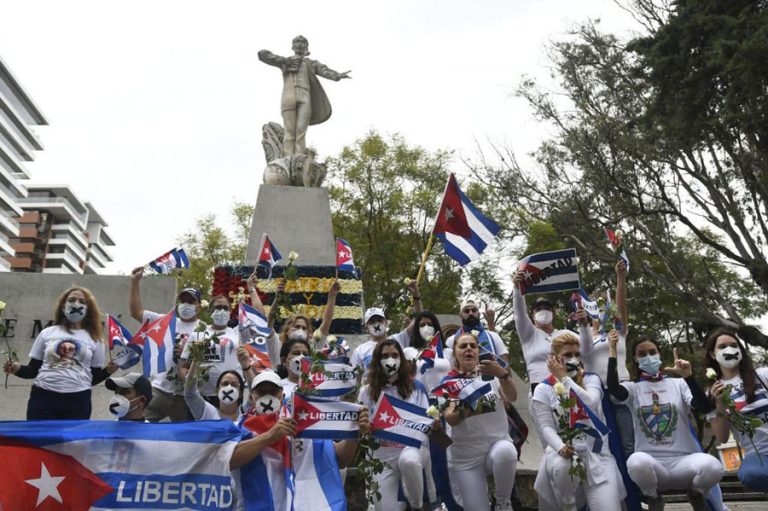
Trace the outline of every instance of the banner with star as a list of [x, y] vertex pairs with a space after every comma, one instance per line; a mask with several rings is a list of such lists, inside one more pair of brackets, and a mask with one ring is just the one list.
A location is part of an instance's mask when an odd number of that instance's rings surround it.
[[518, 269], [524, 272], [524, 279], [520, 286], [521, 294], [550, 293], [577, 289], [581, 289], [578, 268], [578, 257], [574, 248], [533, 254], [525, 257], [518, 262]]
[[293, 416], [297, 423], [296, 437], [303, 438], [320, 438], [338, 440], [358, 437], [358, 420], [362, 405], [340, 401], [325, 399], [294, 393], [293, 398]]
[[382, 393], [375, 407], [375, 411], [371, 423], [371, 430], [373, 435], [382, 440], [416, 448], [420, 448], [429, 435], [434, 419], [426, 414], [426, 409], [398, 398]]

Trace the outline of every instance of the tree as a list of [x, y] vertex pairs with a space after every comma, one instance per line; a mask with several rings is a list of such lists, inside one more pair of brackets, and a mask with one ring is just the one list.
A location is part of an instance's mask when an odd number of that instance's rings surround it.
[[[632, 319], [644, 328], [665, 332], [668, 339], [695, 338], [715, 326], [733, 327], [750, 343], [768, 348], [768, 338], [746, 320], [764, 312], [768, 281], [764, 276], [766, 240], [765, 201], [758, 182], [767, 180], [761, 145], [765, 140], [753, 121], [763, 114], [764, 97], [750, 103], [751, 115], [735, 115], [735, 105], [715, 95], [704, 115], [700, 113], [696, 79], [671, 78], [664, 89], [665, 51], [672, 56], [701, 51], [708, 46], [695, 37], [696, 21], [718, 35], [720, 45], [735, 44], [740, 34], [759, 45], [766, 34], [758, 35], [744, 19], [745, 11], [712, 13], [716, 2], [672, 2], [672, 9], [666, 13], [649, 0], [636, 0], [631, 7], [649, 29], [648, 37], [635, 40], [629, 46], [589, 22], [575, 31], [567, 41], [553, 44], [550, 55], [562, 90], [549, 93], [527, 79], [521, 86], [518, 94], [528, 102], [537, 118], [553, 126], [556, 134], [535, 152], [537, 170], [523, 170], [509, 149], [493, 147], [496, 162], [469, 162], [474, 173], [497, 193], [494, 203], [516, 205], [493, 213], [508, 224], [516, 220], [522, 231], [536, 221], [549, 223], [571, 245], [577, 246], [585, 273], [585, 282], [598, 287], [610, 279], [614, 257], [606, 247], [602, 227], [623, 228], [632, 261], [630, 296], [636, 297], [630, 308], [646, 316]], [[736, 63], [728, 59], [709, 71], [718, 85], [738, 84]], [[671, 44], [680, 30], [687, 34], [682, 49]], [[663, 95], [675, 86], [679, 89], [673, 100]], [[764, 20], [764, 6], [751, 14]], [[698, 64], [689, 64], [687, 70], [693, 77]], [[760, 71], [749, 69], [744, 76], [759, 76]], [[731, 77], [730, 81], [717, 81], [719, 75]], [[684, 112], [697, 112], [689, 119]], [[733, 18], [728, 25], [722, 17]]]
[[[353, 248], [355, 263], [361, 267], [366, 306], [380, 305], [385, 307], [391, 318], [396, 320], [407, 306], [403, 278], [415, 278], [437, 211], [449, 172], [447, 167], [451, 156], [447, 151], [429, 152], [419, 147], [410, 147], [398, 134], [386, 139], [374, 131], [343, 150], [337, 159], [328, 160], [329, 184], [335, 233], [349, 242]], [[437, 313], [456, 313], [461, 287], [461, 272], [455, 262], [443, 254], [440, 243], [436, 242], [420, 287], [425, 306]]]

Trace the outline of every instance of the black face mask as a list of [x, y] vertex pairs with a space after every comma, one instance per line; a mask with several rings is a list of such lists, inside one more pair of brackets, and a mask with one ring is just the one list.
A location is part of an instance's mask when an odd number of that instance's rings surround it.
[[480, 319], [474, 316], [469, 316], [465, 319], [462, 319], [462, 323], [465, 328], [472, 328], [478, 326], [480, 323]]

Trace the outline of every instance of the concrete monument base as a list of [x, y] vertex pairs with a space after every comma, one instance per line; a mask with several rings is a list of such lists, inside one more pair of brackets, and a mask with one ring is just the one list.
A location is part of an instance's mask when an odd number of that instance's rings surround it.
[[289, 251], [296, 251], [299, 255], [296, 265], [321, 266], [335, 266], [335, 245], [328, 192], [323, 188], [315, 188], [287, 186], [261, 185], [258, 193], [245, 261], [246, 265], [258, 265], [259, 250], [263, 232], [267, 233], [270, 239], [281, 252], [285, 265]]

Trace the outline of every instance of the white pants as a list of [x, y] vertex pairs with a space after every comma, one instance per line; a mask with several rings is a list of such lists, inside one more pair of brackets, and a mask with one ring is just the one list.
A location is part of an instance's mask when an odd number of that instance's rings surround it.
[[510, 499], [513, 489], [518, 455], [513, 443], [505, 438], [494, 443], [485, 457], [485, 463], [481, 463], [469, 469], [463, 470], [454, 469], [453, 473], [460, 489], [463, 502], [463, 509], [471, 511], [490, 511], [490, 504], [488, 496], [487, 475], [493, 473], [495, 488], [495, 496], [497, 500]]
[[[604, 470], [609, 479], [601, 483], [592, 485], [584, 484], [578, 477], [569, 475], [569, 470], [571, 466], [571, 460], [563, 457], [550, 449], [546, 454], [545, 468], [557, 500], [562, 500], [562, 504], [576, 504], [578, 491], [582, 489], [590, 510], [617, 510], [621, 508], [620, 482], [617, 477], [619, 470]], [[543, 511], [554, 511], [561, 508], [561, 506], [550, 507], [544, 500], [539, 498], [539, 509]]]
[[406, 502], [398, 502], [398, 491], [400, 483], [402, 483], [404, 495], [411, 507], [421, 508], [423, 504], [424, 484], [423, 472], [425, 464], [420, 450], [413, 447], [404, 447], [396, 459], [385, 463], [383, 472], [376, 474], [375, 480], [379, 485], [378, 489], [381, 494], [381, 500], [377, 501], [374, 507], [376, 511], [403, 511], [406, 507]]
[[722, 479], [724, 470], [720, 461], [710, 455], [702, 453], [695, 453], [679, 456], [660, 458], [655, 458], [645, 452], [634, 452], [627, 461], [627, 469], [630, 477], [646, 496], [656, 496], [657, 492], [672, 489], [683, 490], [692, 489], [701, 493], [706, 496], [710, 489]]

